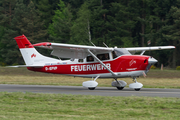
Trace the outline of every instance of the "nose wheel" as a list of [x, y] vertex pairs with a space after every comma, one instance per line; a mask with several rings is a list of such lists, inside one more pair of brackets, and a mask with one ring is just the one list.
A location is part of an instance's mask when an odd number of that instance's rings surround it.
[[92, 90], [93, 90], [97, 87], [90, 87], [87, 89]]
[[140, 91], [140, 88], [136, 89], [133, 90], [137, 91]]
[[143, 86], [143, 84], [138, 82], [137, 81], [135, 77], [133, 77], [133, 79], [134, 83], [131, 83], [129, 86], [129, 88], [136, 90], [134, 91], [139, 91]]

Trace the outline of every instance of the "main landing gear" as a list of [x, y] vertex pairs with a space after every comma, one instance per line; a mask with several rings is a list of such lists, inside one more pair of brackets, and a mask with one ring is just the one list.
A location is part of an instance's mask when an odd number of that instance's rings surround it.
[[89, 90], [93, 90], [97, 87], [88, 87]]
[[98, 77], [99, 79], [99, 76], [97, 76], [93, 81], [93, 77], [91, 81], [86, 81], [82, 83], [83, 87], [85, 87], [89, 89], [89, 90], [93, 90], [97, 87], [98, 83], [96, 81]]
[[[99, 79], [99, 76], [97, 76], [93, 81], [93, 77], [92, 80], [83, 82], [82, 84], [84, 88], [85, 87], [89, 89], [89, 90], [93, 90], [97, 87], [98, 83], [96, 81], [98, 77]], [[123, 90], [124, 88], [127, 84], [126, 82], [121, 80], [117, 80], [117, 78], [113, 78], [116, 80], [111, 83], [112, 86], [117, 88], [119, 90]], [[133, 79], [134, 83], [129, 84], [129, 88], [136, 90], [134, 91], [139, 91], [143, 86], [143, 84], [138, 82], [137, 83], [136, 77], [133, 77]]]
[[[121, 80], [119, 81], [118, 82], [116, 78], [113, 78], [116, 80], [111, 83], [112, 86], [118, 88], [116, 89], [121, 90], [128, 84], [126, 82]], [[129, 86], [129, 88], [134, 89], [136, 91], [138, 91], [142, 88], [143, 84], [138, 82], [137, 83], [136, 77], [133, 77], [133, 79], [134, 83], [131, 83]]]
[[123, 88], [128, 84], [124, 81], [120, 80], [118, 82], [117, 78], [113, 78], [116, 80], [111, 83], [112, 86], [117, 88], [119, 90], [125, 89]]
[[134, 83], [129, 84], [129, 88], [136, 90], [134, 91], [139, 91], [143, 86], [143, 84], [138, 82], [137, 83], [136, 77], [133, 77], [133, 79]]

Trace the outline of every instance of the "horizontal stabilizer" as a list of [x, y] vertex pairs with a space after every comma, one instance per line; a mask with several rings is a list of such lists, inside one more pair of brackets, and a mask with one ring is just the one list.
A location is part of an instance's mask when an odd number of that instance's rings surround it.
[[9, 67], [13, 67], [17, 68], [24, 67], [31, 67], [40, 68], [45, 66], [43, 65], [19, 65], [15, 66], [6, 66]]
[[51, 43], [49, 42], [45, 42], [41, 43], [34, 44], [31, 46], [44, 48], [48, 49], [52, 49]]

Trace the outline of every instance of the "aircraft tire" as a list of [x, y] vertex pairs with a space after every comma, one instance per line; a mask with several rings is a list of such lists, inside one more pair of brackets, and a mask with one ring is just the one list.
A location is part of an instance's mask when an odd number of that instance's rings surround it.
[[142, 88], [137, 88], [133, 90], [138, 91]]
[[96, 89], [94, 88], [96, 87], [90, 87], [87, 89], [92, 90]]
[[117, 87], [118, 90], [121, 90], [125, 87]]

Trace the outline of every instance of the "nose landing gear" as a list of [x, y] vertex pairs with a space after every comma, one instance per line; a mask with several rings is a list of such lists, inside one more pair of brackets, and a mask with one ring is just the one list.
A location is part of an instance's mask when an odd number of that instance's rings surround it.
[[129, 88], [136, 90], [134, 91], [139, 91], [143, 86], [143, 84], [138, 82], [137, 83], [136, 77], [133, 77], [133, 79], [134, 83], [129, 84]]

